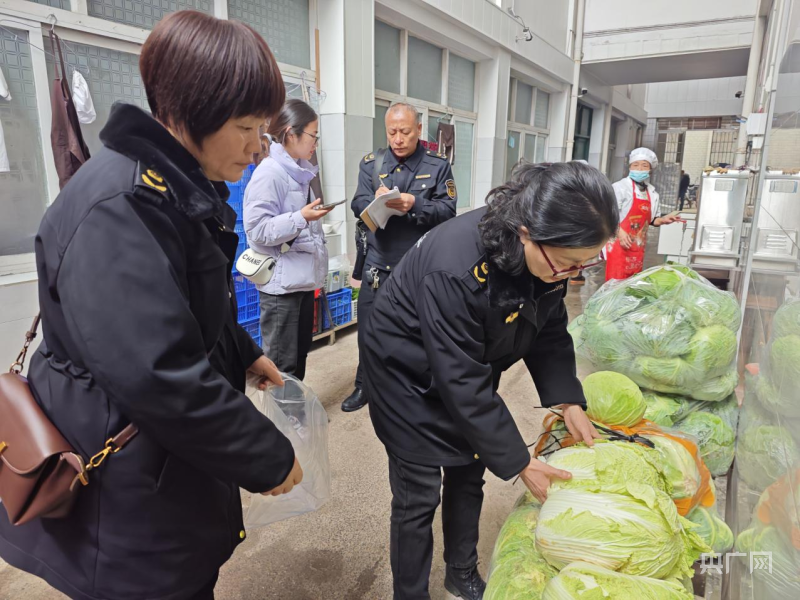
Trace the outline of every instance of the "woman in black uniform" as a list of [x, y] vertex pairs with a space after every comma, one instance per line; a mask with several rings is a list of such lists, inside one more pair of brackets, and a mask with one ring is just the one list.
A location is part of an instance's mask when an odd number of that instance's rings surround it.
[[433, 545], [432, 520], [441, 498], [447, 574], [444, 584], [450, 593], [470, 600], [482, 598], [485, 585], [477, 569], [478, 529], [485, 469], [506, 481], [519, 475], [532, 492], [542, 500], [552, 477], [567, 478], [571, 475], [533, 459], [511, 415], [497, 391], [502, 372], [523, 359], [538, 390], [542, 407], [562, 407], [567, 426], [575, 438], [591, 444], [598, 435], [585, 414], [585, 399], [576, 372], [573, 342], [567, 331], [566, 278], [598, 262], [600, 251], [619, 226], [615, 194], [606, 177], [594, 168], [580, 163], [521, 164], [512, 172], [512, 180], [490, 192], [487, 207], [467, 213], [430, 231], [407, 253], [390, 280], [379, 290], [368, 326], [363, 357], [373, 426], [387, 450], [392, 491], [391, 557], [395, 599], [427, 599]]

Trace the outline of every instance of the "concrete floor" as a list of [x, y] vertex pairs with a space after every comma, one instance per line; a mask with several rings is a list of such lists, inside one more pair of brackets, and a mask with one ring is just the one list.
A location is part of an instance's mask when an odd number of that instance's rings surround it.
[[[351, 390], [357, 359], [356, 332], [354, 328], [342, 332], [334, 346], [318, 345], [311, 354], [307, 382], [318, 394], [330, 416], [330, 446], [333, 478], [332, 500], [318, 512], [291, 519], [260, 530], [250, 530], [248, 538], [222, 570], [217, 590], [218, 600], [383, 600], [392, 598], [389, 558], [389, 531], [390, 495], [386, 455], [372, 428], [367, 409], [349, 415], [340, 411], [339, 403]], [[540, 408], [537, 392], [522, 362], [504, 374], [500, 390], [527, 442], [533, 443], [539, 434], [545, 411]], [[482, 573], [486, 575], [495, 538], [518, 496], [523, 492], [523, 485], [502, 481], [487, 473], [486, 495], [481, 523], [479, 551]], [[0, 600], [55, 600], [64, 597], [39, 580], [0, 563]], [[451, 598], [443, 589], [444, 570], [442, 558], [441, 523], [438, 515], [434, 527], [436, 544], [430, 589], [433, 600]], [[585, 301], [596, 290], [602, 270], [583, 286], [570, 288], [567, 303], [571, 318], [580, 314]], [[654, 239], [648, 245], [655, 248]]]

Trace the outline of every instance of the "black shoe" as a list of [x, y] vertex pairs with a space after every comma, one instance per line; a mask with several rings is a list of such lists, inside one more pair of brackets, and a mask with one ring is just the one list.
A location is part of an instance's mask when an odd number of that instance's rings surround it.
[[477, 565], [466, 568], [457, 568], [446, 565], [445, 589], [452, 595], [465, 600], [482, 600], [486, 588], [486, 584], [479, 574]]
[[354, 412], [364, 407], [367, 403], [367, 398], [360, 388], [355, 388], [352, 394], [344, 400], [341, 406], [342, 411], [347, 412]]

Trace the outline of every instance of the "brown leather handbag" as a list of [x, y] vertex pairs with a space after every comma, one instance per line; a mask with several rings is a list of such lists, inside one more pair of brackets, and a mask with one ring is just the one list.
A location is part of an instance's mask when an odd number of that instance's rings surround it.
[[90, 471], [99, 467], [108, 455], [116, 453], [136, 436], [138, 429], [132, 423], [115, 437], [108, 440], [103, 449], [86, 462], [72, 447], [48, 418], [35, 400], [27, 380], [21, 374], [28, 349], [36, 335], [40, 319], [38, 314], [26, 336], [26, 340], [22, 350], [8, 373], [0, 374], [0, 498], [11, 523], [18, 526], [37, 518], [59, 518], [67, 516], [74, 504], [81, 487], [88, 485]]

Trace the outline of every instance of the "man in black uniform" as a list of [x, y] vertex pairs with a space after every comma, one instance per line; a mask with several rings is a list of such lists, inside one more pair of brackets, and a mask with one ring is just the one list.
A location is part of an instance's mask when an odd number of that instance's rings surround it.
[[518, 476], [541, 501], [552, 477], [569, 478], [570, 474], [532, 459], [523, 437], [498, 392], [501, 374], [522, 359], [532, 376], [543, 407], [562, 408], [566, 426], [576, 440], [592, 443], [597, 434], [584, 412], [585, 400], [576, 367], [565, 302], [567, 277], [597, 263], [599, 252], [619, 225], [615, 195], [606, 177], [588, 165], [564, 163], [551, 165], [522, 165], [514, 169], [511, 182], [493, 191], [490, 205], [456, 218], [424, 236], [407, 254], [376, 298], [361, 352], [374, 429], [387, 450], [392, 493], [391, 554], [395, 600], [427, 598], [433, 547], [432, 522], [441, 497], [447, 591], [466, 600], [482, 599], [485, 585], [477, 570], [477, 545], [485, 469], [506, 481]]
[[[387, 207], [402, 211], [403, 215], [390, 217], [385, 229], [367, 233], [366, 245], [367, 249], [358, 301], [359, 343], [361, 347], [376, 291], [386, 282], [405, 253], [427, 231], [455, 216], [457, 203], [456, 188], [450, 164], [443, 155], [426, 150], [419, 141], [422, 129], [419, 113], [412, 105], [397, 102], [386, 112], [385, 123], [390, 149], [381, 149], [366, 156], [361, 163], [358, 187], [351, 206], [357, 219], [375, 198], [397, 187], [402, 198], [387, 203]], [[350, 412], [360, 409], [367, 403], [368, 396], [362, 393], [362, 368], [359, 364], [353, 393], [342, 404], [342, 411]]]

